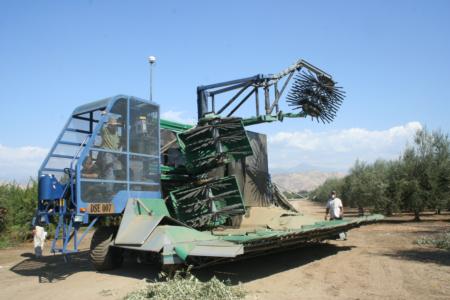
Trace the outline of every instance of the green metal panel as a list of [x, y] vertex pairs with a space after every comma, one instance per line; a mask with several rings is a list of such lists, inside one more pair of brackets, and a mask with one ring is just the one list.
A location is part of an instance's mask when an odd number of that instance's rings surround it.
[[138, 215], [146, 214], [150, 214], [156, 216], [170, 216], [166, 205], [163, 199], [138, 198], [140, 199], [136, 199], [138, 205], [134, 205], [135, 213]]
[[193, 127], [195, 127], [192, 125], [184, 124], [172, 121], [161, 119], [160, 120], [160, 128], [163, 129], [167, 129], [176, 132], [183, 132], [192, 128]]
[[[268, 253], [272, 251], [278, 251], [285, 247], [305, 244], [309, 242], [315, 242], [327, 239], [333, 239], [340, 233], [359, 226], [380, 220], [384, 217], [380, 215], [374, 215], [359, 218], [329, 221], [322, 221], [309, 225], [305, 225], [298, 228], [283, 230], [262, 229], [251, 232], [236, 234], [217, 235], [210, 231], [201, 231], [181, 225], [158, 225], [147, 234], [143, 243], [134, 245], [130, 243], [123, 245], [115, 245], [124, 248], [161, 253], [164, 259], [163, 264], [169, 264], [180, 263], [191, 257], [200, 257], [233, 258], [240, 255], [246, 255], [250, 256], [256, 253]], [[153, 218], [151, 215], [146, 217]], [[142, 214], [137, 217], [143, 217]]]
[[115, 241], [116, 244], [129, 245], [142, 245], [164, 217], [169, 217], [169, 213], [163, 199], [132, 198], [129, 197]]
[[204, 184], [193, 186], [189, 186], [170, 192], [170, 195], [177, 219], [193, 227], [200, 228], [206, 228], [224, 224], [229, 216], [245, 214], [245, 210], [242, 197], [234, 175], [223, 178], [210, 181]]
[[240, 244], [244, 244], [255, 241], [262, 241], [268, 239], [276, 239], [283, 238], [287, 236], [306, 237], [312, 239], [325, 233], [329, 233], [326, 237], [329, 239], [334, 237], [329, 232], [331, 231], [342, 232], [358, 226], [382, 220], [384, 217], [381, 215], [374, 215], [350, 219], [326, 221], [321, 221], [308, 225], [304, 225], [299, 228], [283, 230], [279, 230], [263, 229], [241, 234], [220, 235], [220, 238], [224, 239], [224, 240]]
[[234, 257], [239, 254], [243, 254], [243, 250], [242, 246], [223, 240], [218, 237], [213, 235], [208, 231], [200, 231], [190, 228], [178, 226], [163, 226], [166, 239], [169, 240], [172, 247], [177, 256], [184, 260], [190, 255], [201, 256]]
[[189, 256], [222, 257], [234, 257], [243, 254], [243, 246], [235, 243], [226, 241], [218, 237], [213, 235], [208, 231], [200, 231], [187, 227], [179, 225], [157, 225], [148, 235], [144, 243], [140, 244], [128, 244], [114, 245], [122, 248], [161, 253], [163, 257], [163, 263], [167, 264], [182, 263]]

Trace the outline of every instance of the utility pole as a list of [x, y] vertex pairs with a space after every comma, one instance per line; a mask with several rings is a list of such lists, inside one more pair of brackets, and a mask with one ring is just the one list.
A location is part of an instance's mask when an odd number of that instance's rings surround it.
[[152, 93], [153, 77], [153, 65], [154, 65], [156, 61], [156, 57], [154, 56], [149, 56], [148, 59], [150, 66], [150, 101], [153, 101]]

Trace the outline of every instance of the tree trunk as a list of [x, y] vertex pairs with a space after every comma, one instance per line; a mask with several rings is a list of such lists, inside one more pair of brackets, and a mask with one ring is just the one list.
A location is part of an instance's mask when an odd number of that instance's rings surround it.
[[414, 221], [421, 221], [420, 216], [420, 212], [419, 210], [415, 210], [414, 213]]
[[360, 216], [364, 216], [364, 208], [362, 206], [358, 205], [358, 215]]
[[393, 211], [391, 206], [390, 205], [386, 207], [385, 212], [387, 216], [391, 216], [393, 215]]

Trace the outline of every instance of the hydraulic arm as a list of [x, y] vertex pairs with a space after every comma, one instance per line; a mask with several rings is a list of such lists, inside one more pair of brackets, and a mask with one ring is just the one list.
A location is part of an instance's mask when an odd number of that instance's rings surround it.
[[[344, 93], [329, 74], [303, 60], [299, 60], [289, 67], [276, 74], [265, 75], [261, 74], [250, 77], [219, 83], [197, 87], [198, 119], [202, 118], [209, 114], [220, 115], [231, 117], [253, 96], [255, 103], [255, 115], [248, 118], [246, 125], [281, 120], [285, 117], [303, 117], [310, 116], [324, 122], [331, 122], [344, 98]], [[283, 114], [279, 107], [281, 97], [291, 82], [290, 90], [286, 98], [288, 105], [300, 112]], [[236, 91], [220, 108], [215, 97], [228, 92]], [[264, 110], [263, 114], [260, 113], [260, 91], [263, 91]]]

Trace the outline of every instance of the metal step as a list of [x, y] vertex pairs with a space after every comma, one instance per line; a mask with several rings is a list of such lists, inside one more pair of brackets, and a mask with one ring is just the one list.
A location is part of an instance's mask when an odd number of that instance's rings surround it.
[[61, 140], [61, 141], [58, 142], [58, 144], [61, 144], [68, 145], [82, 147], [80, 146], [85, 146], [86, 144], [74, 142], [66, 141]]
[[44, 172], [64, 172], [64, 169], [49, 168], [45, 168], [41, 170]]
[[70, 155], [54, 154], [54, 153], [49, 156], [51, 157], [59, 158], [70, 159], [78, 159], [79, 157], [70, 156]]
[[91, 134], [91, 132], [86, 130], [77, 129], [71, 128], [66, 128], [65, 131], [74, 132], [87, 134]]

